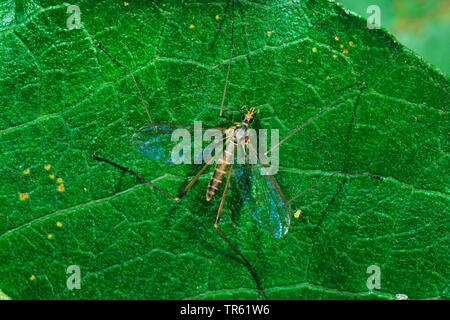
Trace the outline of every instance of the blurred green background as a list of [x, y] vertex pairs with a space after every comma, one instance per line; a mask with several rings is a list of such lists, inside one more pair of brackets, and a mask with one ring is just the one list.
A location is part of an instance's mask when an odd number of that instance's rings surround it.
[[344, 7], [366, 18], [372, 14], [366, 12], [369, 5], [379, 5], [381, 14], [381, 26], [388, 30], [403, 44], [446, 73], [450, 75], [450, 0], [340, 0]]

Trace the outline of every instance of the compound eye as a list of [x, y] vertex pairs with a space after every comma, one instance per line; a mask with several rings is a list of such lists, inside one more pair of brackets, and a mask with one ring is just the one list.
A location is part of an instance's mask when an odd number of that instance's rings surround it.
[[242, 118], [241, 118], [243, 122], [245, 119], [245, 115], [242, 115]]
[[249, 121], [249, 123], [252, 123], [254, 119], [252, 117]]

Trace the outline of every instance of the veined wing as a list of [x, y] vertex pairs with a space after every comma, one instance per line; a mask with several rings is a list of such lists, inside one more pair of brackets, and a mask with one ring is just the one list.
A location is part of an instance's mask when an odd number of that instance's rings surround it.
[[234, 179], [237, 187], [243, 198], [243, 209], [249, 211], [252, 215], [254, 219], [258, 221], [263, 228], [275, 237], [279, 238], [287, 233], [290, 225], [290, 212], [283, 194], [278, 184], [272, 175], [264, 175], [260, 172], [267, 170], [258, 160], [257, 164], [248, 164], [236, 165], [236, 170], [234, 174]]
[[[199, 143], [202, 143], [205, 131], [209, 129], [216, 129], [222, 132], [226, 129], [217, 127], [205, 126], [197, 127], [192, 124], [170, 123], [154, 123], [142, 127], [134, 133], [131, 139], [131, 143], [137, 151], [147, 157], [166, 163], [173, 163], [172, 151], [176, 145], [180, 143], [181, 136], [175, 137], [176, 130], [183, 129], [190, 134], [190, 139], [186, 145], [189, 149], [192, 156], [191, 163], [201, 163], [203, 155], [203, 152]], [[180, 156], [179, 160], [183, 161], [184, 154]], [[203, 144], [209, 144], [210, 142], [204, 140]], [[178, 131], [179, 135], [182, 132]], [[196, 139], [197, 134], [199, 138]]]

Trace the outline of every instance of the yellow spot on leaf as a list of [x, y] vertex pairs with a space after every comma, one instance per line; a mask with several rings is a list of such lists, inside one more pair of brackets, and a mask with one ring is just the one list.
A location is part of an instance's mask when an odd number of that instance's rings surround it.
[[36, 279], [35, 275], [31, 275], [29, 279], [31, 280], [29, 281], [34, 281]]
[[30, 169], [27, 169], [22, 172], [27, 175], [28, 174], [30, 173]]
[[49, 174], [50, 179], [54, 179], [55, 177], [55, 175], [53, 174]]
[[348, 49], [346, 47], [343, 51], [344, 54], [347, 54], [348, 53]]
[[300, 209], [296, 209], [298, 210], [294, 213], [294, 217], [296, 218], [299, 218], [302, 212]]
[[53, 234], [48, 234], [47, 238], [48, 236], [48, 239], [52, 239], [53, 238]]
[[333, 54], [333, 58], [336, 59], [337, 59], [338, 55], [337, 57], [337, 54]]
[[63, 183], [63, 179], [61, 178], [57, 178], [57, 182], [60, 184]]
[[59, 187], [56, 189], [60, 192], [64, 192], [65, 190], [64, 186], [65, 185], [61, 184], [57, 186]]
[[220, 18], [219, 14], [218, 16], [217, 14], [215, 17], [216, 20], [219, 20]]
[[303, 61], [300, 59], [297, 60], [299, 64], [300, 63]]
[[192, 29], [196, 28], [195, 27], [195, 25], [191, 24], [190, 24], [189, 28]]
[[87, 192], [87, 188], [84, 187], [83, 189], [86, 193]]
[[271, 31], [268, 31], [267, 34], [268, 37], [272, 36], [271, 35]]
[[124, 2], [124, 6], [128, 6], [129, 4], [129, 2]]
[[58, 227], [62, 227], [63, 224], [59, 221], [57, 222], [56, 223], [57, 228]]
[[339, 47], [344, 48], [344, 45], [342, 44], [339, 45], [341, 46]]
[[312, 50], [313, 52], [317, 52], [317, 48], [314, 47]]
[[46, 171], [47, 169], [47, 171], [51, 169], [51, 165], [50, 164], [46, 164], [44, 167]]
[[337, 42], [339, 39], [339, 38], [336, 34], [335, 39]]
[[352, 46], [353, 46], [353, 42], [351, 41], [349, 41], [349, 45]]
[[30, 197], [28, 193], [19, 193], [19, 198], [22, 202], [23, 201], [29, 198]]

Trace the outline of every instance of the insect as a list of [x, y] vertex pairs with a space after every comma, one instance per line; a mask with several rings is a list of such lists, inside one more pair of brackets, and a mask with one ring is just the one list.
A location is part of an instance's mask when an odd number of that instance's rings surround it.
[[[258, 154], [256, 163], [250, 164], [237, 164], [234, 160], [238, 148], [245, 153], [252, 151], [253, 145], [248, 132], [257, 112], [254, 108], [249, 108], [242, 116], [241, 122], [236, 122], [224, 114], [224, 110], [234, 48], [234, 38], [235, 2], [231, 0], [231, 44], [225, 81], [220, 108], [219, 117], [227, 120], [230, 124], [229, 128], [209, 126], [204, 126], [201, 130], [213, 128], [222, 131], [225, 136], [220, 142], [222, 151], [221, 156], [209, 159], [178, 195], [174, 196], [153, 183], [138, 172], [107, 159], [94, 155], [93, 159], [106, 163], [131, 174], [144, 181], [169, 198], [176, 201], [181, 200], [194, 185], [209, 166], [215, 161], [217, 161], [206, 192], [206, 200], [210, 201], [216, 195], [221, 197], [214, 225], [215, 229], [218, 233], [243, 260], [254, 278], [263, 298], [264, 294], [259, 278], [253, 266], [237, 247], [229, 239], [219, 227], [220, 220], [232, 178], [236, 179], [237, 185], [243, 186], [242, 193], [244, 206], [243, 210], [250, 212], [257, 221], [270, 233], [277, 237], [281, 237], [288, 232], [291, 220], [289, 204], [303, 194], [336, 175], [344, 172], [336, 172], [324, 178], [316, 184], [287, 200], [274, 175], [268, 174], [266, 167]], [[194, 125], [182, 123], [157, 123], [153, 122], [148, 108], [142, 95], [133, 73], [104, 48], [98, 45], [101, 50], [129, 73], [133, 81], [137, 92], [148, 116], [149, 124], [139, 129], [131, 138], [131, 142], [140, 153], [164, 163], [171, 163], [170, 153], [167, 151], [173, 143], [171, 136], [175, 130], [183, 128], [193, 132], [197, 130]], [[273, 151], [321, 114], [331, 108], [356, 88], [360, 88], [363, 84], [359, 83], [351, 87], [349, 91], [304, 122], [293, 128], [289, 134], [282, 139], [265, 154]], [[370, 175], [363, 173], [344, 173], [355, 175]], [[223, 191], [219, 191], [223, 184]]]

